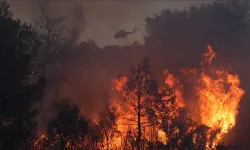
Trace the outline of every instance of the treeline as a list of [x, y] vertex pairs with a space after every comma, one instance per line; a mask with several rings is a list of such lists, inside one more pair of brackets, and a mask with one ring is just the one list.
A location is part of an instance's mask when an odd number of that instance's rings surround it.
[[[119, 68], [112, 72], [112, 75], [120, 73], [132, 63], [137, 63], [145, 56], [149, 56], [153, 66], [160, 66], [155, 69], [156, 75], [167, 67], [164, 65], [159, 65], [167, 59], [172, 63], [174, 58], [181, 54], [183, 58], [180, 62], [184, 61], [194, 63], [192, 58], [200, 56], [204, 48], [207, 44], [211, 44], [217, 49], [222, 51], [219, 53], [234, 59], [228, 61], [236, 61], [240, 58], [246, 60], [247, 49], [250, 47], [249, 43], [249, 25], [248, 6], [242, 1], [236, 1], [230, 0], [227, 2], [217, 2], [199, 7], [193, 7], [186, 11], [175, 11], [165, 10], [160, 14], [146, 20], [146, 28], [148, 35], [145, 39], [145, 45], [139, 45], [136, 44], [124, 47], [110, 46], [104, 48], [105, 53], [92, 40], [88, 40], [78, 43], [79, 38], [79, 34], [84, 28], [84, 19], [82, 13], [82, 9], [80, 5], [75, 7], [74, 18], [76, 22], [73, 29], [66, 29], [67, 33], [71, 35], [70, 38], [63, 38], [60, 25], [65, 18], [52, 18], [46, 11], [46, 4], [41, 7], [41, 17], [34, 25], [30, 25], [23, 23], [19, 20], [13, 19], [9, 6], [6, 2], [0, 2], [0, 59], [1, 63], [0, 84], [1, 89], [0, 100], [0, 149], [78, 149], [99, 149], [108, 148], [113, 144], [108, 137], [115, 137], [121, 133], [116, 132], [117, 125], [115, 120], [118, 114], [115, 107], [110, 109], [108, 104], [102, 104], [105, 109], [99, 112], [100, 120], [92, 121], [80, 115], [81, 110], [78, 106], [62, 100], [59, 93], [62, 82], [66, 82], [68, 62], [75, 60], [85, 59], [84, 67], [98, 59], [98, 64], [103, 65], [104, 69], [113, 70], [112, 64], [116, 63]], [[140, 131], [140, 121], [137, 120], [137, 130], [127, 134], [122, 144], [130, 149], [205, 149], [207, 141], [203, 134], [209, 129], [205, 126], [201, 126], [193, 133], [176, 135], [166, 143], [155, 140], [150, 141], [144, 138], [143, 131]], [[55, 88], [55, 93], [52, 102], [58, 115], [49, 121], [47, 127], [47, 133], [38, 141], [39, 137], [36, 133], [37, 129], [37, 117], [40, 113], [45, 102], [42, 101], [44, 94], [46, 88]], [[170, 135], [175, 133], [173, 128], [177, 127], [184, 132], [186, 131], [187, 122], [180, 122], [172, 120], [175, 124], [173, 126], [161, 127], [164, 132]], [[191, 140], [194, 133], [200, 136], [200, 141], [195, 145]], [[247, 143], [243, 141], [249, 136], [246, 132], [243, 139], [236, 144]], [[192, 55], [189, 60], [183, 59], [188, 55]], [[184, 63], [177, 63], [173, 67], [178, 67]], [[139, 119], [141, 107], [137, 113]], [[191, 125], [196, 123], [189, 120]], [[233, 51], [238, 48], [242, 51]], [[119, 59], [112, 60], [113, 56]], [[145, 69], [143, 66], [136, 69]], [[154, 85], [157, 85], [156, 80], [154, 80]], [[243, 128], [245, 132], [249, 128]], [[247, 145], [241, 145], [241, 147], [247, 147]], [[121, 51], [116, 49], [121, 49], [127, 51]], [[155, 112], [152, 109], [147, 111]], [[246, 104], [243, 108], [247, 109]], [[49, 102], [47, 105], [53, 105]]]
[[117, 100], [117, 104], [112, 104], [108, 95], [103, 100], [105, 106], [103, 110], [99, 112], [99, 119], [95, 120], [90, 120], [80, 115], [80, 109], [69, 100], [63, 100], [56, 104], [57, 116], [49, 122], [46, 136], [43, 135], [35, 144], [35, 148], [40, 149], [96, 149], [156, 149], [160, 150], [165, 149], [207, 149], [211, 148], [218, 149], [233, 149], [233, 146], [213, 145], [214, 143], [218, 144], [217, 135], [221, 133], [220, 129], [213, 129], [205, 125], [201, 125], [189, 117], [186, 109], [178, 98], [173, 88], [169, 85], [163, 88], [160, 88], [154, 76], [150, 70], [149, 64], [146, 58], [142, 63], [137, 65], [137, 67], [132, 67], [129, 77], [119, 76], [115, 82], [115, 90], [122, 96]]

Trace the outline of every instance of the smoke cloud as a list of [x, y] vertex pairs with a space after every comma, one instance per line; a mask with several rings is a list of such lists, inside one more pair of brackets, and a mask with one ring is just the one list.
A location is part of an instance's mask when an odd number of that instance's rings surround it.
[[[80, 106], [81, 110], [84, 115], [93, 119], [97, 117], [96, 113], [102, 106], [103, 95], [110, 92], [112, 88], [112, 80], [116, 78], [118, 74], [128, 74], [131, 64], [135, 65], [140, 62], [145, 57], [149, 57], [153, 72], [157, 77], [159, 83], [163, 83], [163, 71], [167, 69], [175, 73], [184, 67], [199, 67], [202, 54], [206, 49], [206, 43], [199, 43], [194, 46], [189, 46], [193, 44], [181, 43], [178, 40], [172, 43], [166, 48], [159, 44], [159, 46], [151, 45], [144, 41], [145, 30], [145, 18], [153, 16], [156, 13], [160, 13], [162, 9], [166, 8], [177, 9], [183, 9], [195, 4], [201, 4], [197, 2], [157, 2], [149, 1], [144, 3], [139, 1], [135, 2], [124, 1], [120, 2], [115, 1], [95, 2], [84, 1], [82, 4], [84, 8], [84, 12], [86, 23], [85, 29], [81, 36], [80, 41], [87, 37], [96, 41], [98, 47], [92, 47], [88, 44], [68, 49], [66, 53], [61, 56], [63, 72], [65, 79], [60, 85], [59, 90], [60, 98], [68, 98], [75, 102]], [[217, 45], [214, 49], [218, 54], [214, 63], [218, 64], [225, 67], [231, 67], [233, 72], [239, 74], [241, 81], [241, 86], [246, 92], [245, 96], [240, 105], [237, 124], [229, 138], [233, 144], [244, 145], [250, 137], [249, 127], [250, 123], [249, 118], [250, 109], [249, 96], [248, 91], [250, 91], [249, 80], [250, 72], [247, 67], [249, 58], [249, 44], [239, 43], [236, 44], [230, 42], [230, 46], [221, 48]], [[39, 2], [27, 2], [9, 1], [15, 16], [30, 23], [37, 16], [39, 6]], [[129, 37], [127, 41], [122, 41], [122, 44], [129, 45], [137, 41], [139, 45], [121, 47], [117, 46], [118, 41], [113, 38], [114, 31], [110, 30], [110, 24], [122, 29], [125, 25], [129, 31], [135, 28], [139, 29], [137, 33]], [[56, 16], [70, 16], [72, 8], [75, 3], [67, 2], [52, 2], [51, 9]], [[54, 91], [48, 88], [47, 99], [52, 101]], [[44, 108], [43, 113], [50, 116], [51, 110]], [[195, 38], [193, 34], [188, 38]]]

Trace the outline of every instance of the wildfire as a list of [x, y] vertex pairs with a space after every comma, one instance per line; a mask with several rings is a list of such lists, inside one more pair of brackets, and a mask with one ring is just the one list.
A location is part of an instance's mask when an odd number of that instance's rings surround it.
[[[199, 99], [199, 112], [201, 119], [201, 123], [206, 125], [210, 127], [215, 130], [220, 128], [221, 132], [217, 137], [214, 144], [215, 144], [219, 141], [223, 134], [226, 134], [231, 128], [235, 126], [236, 122], [236, 118], [238, 111], [239, 103], [244, 93], [243, 89], [239, 88], [240, 81], [238, 76], [231, 74], [226, 70], [221, 70], [213, 68], [202, 68], [199, 81], [199, 85], [196, 89]], [[212, 60], [215, 56], [215, 52], [212, 50], [211, 46], [208, 46], [208, 51], [205, 55], [205, 62], [209, 65], [211, 64]]]
[[[119, 94], [114, 96], [110, 105], [110, 123], [105, 117], [106, 125], [99, 120], [93, 120], [93, 125], [101, 127], [101, 140], [97, 142], [98, 149], [112, 150], [125, 148], [130, 149], [134, 149], [139, 146], [145, 149], [153, 149], [161, 147], [168, 149], [207, 149], [214, 148], [222, 141], [224, 136], [236, 125], [236, 118], [238, 111], [239, 103], [245, 91], [239, 87], [240, 81], [238, 75], [232, 74], [227, 69], [218, 69], [214, 66], [212, 66], [212, 62], [216, 55], [211, 46], [208, 44], [207, 51], [204, 55], [203, 67], [192, 69], [182, 69], [181, 74], [188, 77], [184, 80], [180, 80], [180, 77], [175, 76], [167, 70], [164, 71], [165, 83], [165, 87], [159, 87], [155, 82], [154, 77], [145, 70], [145, 66], [139, 66], [137, 70], [133, 70], [134, 76], [130, 77], [122, 76], [115, 80], [113, 91]], [[189, 108], [190, 112], [186, 115], [187, 117], [181, 120], [181, 110], [190, 106], [185, 104], [184, 93], [184, 85], [181, 81], [191, 83], [193, 91], [192, 95], [196, 98], [191, 101], [196, 102], [196, 108]], [[36, 141], [35, 146], [42, 139], [47, 137], [43, 135]], [[191, 144], [184, 144], [191, 141], [192, 147], [187, 147]], [[193, 112], [198, 110], [198, 113], [191, 113]]]
[[[191, 74], [196, 76], [196, 80], [194, 86], [196, 93], [193, 93], [193, 95], [197, 95], [198, 100], [198, 104], [199, 116], [200, 120], [195, 120], [198, 124], [192, 127], [190, 131], [185, 133], [189, 133], [194, 130], [200, 125], [204, 125], [211, 128], [206, 131], [206, 140], [208, 141], [206, 144], [206, 148], [210, 147], [214, 148], [228, 131], [235, 126], [236, 122], [236, 118], [240, 101], [245, 91], [239, 87], [240, 81], [238, 76], [230, 73], [227, 70], [217, 69], [213, 66], [211, 64], [216, 55], [211, 46], [208, 44], [207, 51], [204, 55], [204, 61], [201, 63], [206, 65], [198, 71], [198, 69], [181, 70], [184, 75]], [[168, 103], [168, 112], [156, 112], [156, 116], [172, 116], [172, 120], [178, 117], [178, 114], [176, 114], [181, 108], [185, 107], [183, 96], [183, 86], [177, 77], [176, 77], [167, 70], [164, 71], [165, 79], [165, 84], [173, 90], [171, 94], [168, 91], [165, 96], [162, 97], [162, 101], [163, 100], [169, 101], [173, 95], [175, 98], [175, 103]], [[155, 126], [158, 135], [158, 140], [164, 143], [167, 143], [169, 138], [173, 135], [169, 135], [159, 126]], [[125, 77], [123, 77], [116, 81], [116, 89], [120, 92], [124, 92], [121, 87], [129, 80]], [[124, 111], [126, 112], [125, 116], [126, 116], [132, 120], [136, 120], [136, 114], [131, 114], [131, 112], [126, 110], [119, 110], [120, 112]], [[120, 118], [117, 123], [125, 124], [130, 121]], [[149, 133], [150, 129], [145, 130], [145, 138], [150, 140]], [[119, 130], [126, 133], [127, 129], [123, 127]], [[193, 141], [197, 141], [197, 136], [198, 135], [194, 134]], [[175, 132], [175, 134], [179, 134], [178, 128]], [[143, 120], [147, 120], [149, 118], [143, 118]], [[135, 125], [132, 129], [136, 129]], [[188, 80], [189, 82], [194, 80]], [[163, 122], [160, 119], [159, 122]], [[126, 95], [123, 93], [124, 97]]]
[[183, 86], [177, 78], [175, 78], [173, 74], [169, 73], [169, 71], [167, 70], [165, 70], [164, 73], [166, 80], [165, 78], [165, 82], [170, 88], [174, 89], [174, 94], [176, 97], [176, 102], [179, 108], [180, 107], [184, 107], [183, 94]]

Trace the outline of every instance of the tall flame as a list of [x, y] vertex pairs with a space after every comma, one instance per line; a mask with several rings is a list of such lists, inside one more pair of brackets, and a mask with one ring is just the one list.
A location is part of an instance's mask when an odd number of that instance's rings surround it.
[[[199, 141], [206, 141], [205, 145], [202, 149], [207, 149], [214, 148], [222, 141], [224, 136], [236, 125], [236, 119], [238, 112], [239, 103], [245, 91], [239, 87], [240, 81], [238, 75], [232, 74], [227, 69], [218, 69], [211, 64], [216, 55], [211, 46], [207, 45], [207, 51], [204, 55], [203, 67], [199, 69], [182, 69], [181, 71], [182, 75], [186, 76], [191, 75], [185, 82], [192, 82], [192, 89], [195, 89], [192, 94], [195, 98], [192, 102], [198, 102], [196, 108], [189, 109], [194, 111], [198, 110], [198, 113], [192, 113], [188, 114], [192, 121], [188, 120], [185, 124], [186, 129], [184, 133], [183, 130], [176, 122], [180, 116], [180, 111], [182, 108], [189, 107], [189, 105], [185, 104], [184, 93], [184, 84], [182, 84], [180, 78], [176, 77], [167, 70], [164, 71], [165, 81], [165, 87], [158, 87], [158, 94], [146, 93], [140, 96], [139, 101], [143, 102], [151, 98], [150, 106], [153, 108], [143, 110], [143, 113], [149, 113], [141, 115], [142, 147], [150, 149], [145, 143], [161, 143], [165, 145], [178, 146], [172, 149], [180, 149], [179, 147], [183, 142], [190, 134], [192, 135], [191, 139], [194, 149], [201, 149], [200, 145]], [[134, 88], [130, 89], [130, 93], [126, 92], [126, 86], [129, 80], [126, 76], [117, 78], [114, 82], [115, 87], [112, 89], [116, 92], [120, 94], [119, 98], [117, 95], [112, 98], [113, 100], [110, 106], [111, 114], [114, 114], [112, 126], [102, 129], [101, 133], [103, 137], [102, 140], [97, 143], [98, 149], [122, 149], [126, 146], [126, 149], [134, 149], [138, 127], [137, 105], [137, 104], [131, 104], [132, 100], [134, 102], [138, 101], [138, 89]], [[43, 134], [36, 142], [34, 146], [46, 137]], [[102, 124], [97, 120], [92, 121], [96, 126], [100, 126]], [[129, 97], [126, 102], [122, 101], [125, 97]], [[157, 117], [151, 116], [152, 114]], [[205, 124], [206, 128], [203, 128]]]
[[[206, 125], [214, 129], [220, 129], [221, 133], [216, 137], [218, 138], [215, 144], [216, 144], [223, 134], [226, 134], [231, 128], [235, 126], [236, 122], [236, 118], [238, 111], [239, 103], [244, 93], [243, 89], [239, 88], [240, 81], [238, 75], [231, 74], [226, 70], [221, 70], [209, 67], [211, 68], [202, 68], [199, 81], [199, 86], [195, 88], [199, 98], [199, 109], [200, 113], [201, 123]], [[208, 44], [208, 51], [205, 55], [205, 62], [210, 66], [212, 61], [215, 56], [215, 53], [212, 48]]]

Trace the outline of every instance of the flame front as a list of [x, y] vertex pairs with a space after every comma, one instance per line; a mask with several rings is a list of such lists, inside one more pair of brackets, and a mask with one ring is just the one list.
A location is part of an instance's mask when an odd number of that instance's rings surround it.
[[[198, 103], [198, 116], [190, 116], [193, 118], [199, 118], [199, 120], [195, 120], [198, 124], [190, 128], [186, 133], [187, 134], [197, 129], [199, 125], [204, 125], [210, 128], [206, 132], [206, 148], [215, 148], [218, 143], [222, 140], [223, 136], [227, 134], [231, 128], [235, 126], [236, 122], [236, 118], [238, 111], [239, 103], [245, 91], [239, 87], [240, 81], [238, 75], [231, 74], [228, 70], [224, 69], [218, 69], [211, 64], [216, 55], [211, 46], [208, 44], [207, 51], [204, 55], [204, 60], [202, 64], [204, 67], [197, 69], [182, 70], [182, 74], [191, 74], [197, 77], [196, 78], [195, 81], [189, 79], [188, 82], [196, 82], [193, 84], [195, 91], [192, 95], [196, 95]], [[184, 97], [183, 86], [177, 77], [176, 77], [167, 70], [164, 72], [165, 80], [165, 84], [173, 90], [172, 96], [173, 94], [176, 100], [175, 104], [169, 105], [169, 111], [162, 114], [157, 114], [157, 116], [165, 115], [166, 116], [171, 116], [173, 120], [179, 116], [178, 112], [181, 108], [186, 107], [184, 101]], [[174, 138], [174, 135], [170, 135], [159, 126], [155, 126], [155, 128], [159, 141], [167, 144], [170, 138]], [[119, 92], [123, 92], [121, 87], [129, 80], [125, 77], [116, 80], [116, 88]], [[123, 124], [123, 127], [119, 128], [122, 133], [126, 133], [129, 129], [128, 126], [124, 128], [124, 125], [128, 124], [128, 120], [124, 120], [123, 118], [119, 118], [117, 124]], [[127, 107], [125, 110], [120, 109], [119, 112], [128, 112], [124, 115], [132, 120], [136, 120], [136, 114], [131, 114]], [[144, 133], [146, 139], [150, 139], [150, 129], [148, 128]], [[161, 100], [169, 100], [171, 97], [168, 92], [167, 96], [163, 96]], [[193, 136], [193, 142], [197, 141], [199, 135], [195, 134]], [[136, 126], [130, 126], [130, 130], [136, 129]], [[179, 135], [179, 130], [177, 127], [175, 133]], [[144, 121], [147, 121], [147, 118], [143, 118]], [[123, 105], [119, 108], [125, 108]], [[160, 122], [163, 120], [157, 120]]]
[[[167, 70], [164, 71], [165, 83], [165, 87], [159, 87], [152, 92], [148, 92], [147, 89], [152, 78], [143, 72], [138, 73], [141, 79], [137, 78], [141, 83], [134, 83], [134, 87], [130, 89], [127, 88], [129, 82], [129, 78], [125, 76], [119, 78], [114, 81], [115, 85], [113, 91], [119, 94], [113, 97], [110, 106], [110, 119], [103, 119], [108, 125], [104, 126], [102, 121], [96, 120], [92, 123], [101, 128], [101, 140], [97, 141], [98, 149], [110, 150], [121, 149], [135, 149], [138, 138], [138, 134], [141, 134], [140, 139], [141, 141], [140, 146], [144, 149], [153, 149], [161, 147], [168, 149], [207, 149], [214, 148], [222, 141], [224, 136], [236, 125], [236, 119], [238, 111], [239, 103], [245, 91], [239, 87], [240, 81], [238, 75], [232, 74], [227, 69], [218, 69], [211, 64], [216, 55], [211, 46], [207, 46], [208, 51], [204, 55], [204, 61], [201, 63], [203, 67], [200, 68], [180, 70], [183, 76], [188, 76], [186, 82], [191, 82], [193, 91], [192, 95], [195, 97], [192, 101], [196, 107], [189, 108], [189, 105], [185, 103], [184, 92], [185, 86], [180, 77], [176, 77]], [[191, 110], [184, 119], [181, 116], [180, 111], [185, 108]], [[42, 139], [46, 136], [42, 136], [35, 145]], [[140, 123], [140, 132], [137, 124]], [[141, 120], [138, 120], [138, 113]], [[192, 113], [192, 111], [198, 112], [199, 113]], [[190, 143], [185, 145], [186, 141]], [[146, 87], [145, 91], [141, 90]], [[187, 139], [191, 137], [191, 141]]]
[[[238, 76], [231, 74], [226, 70], [221, 70], [214, 68], [210, 67], [208, 68], [202, 68], [199, 81], [199, 85], [196, 89], [199, 99], [199, 112], [201, 120], [201, 123], [206, 125], [214, 129], [220, 129], [222, 133], [218, 134], [218, 135], [213, 144], [217, 144], [222, 136], [227, 133], [231, 128], [235, 126], [236, 122], [236, 118], [238, 111], [239, 103], [244, 93], [244, 91], [239, 87], [240, 81]], [[215, 54], [211, 47], [212, 46], [208, 46], [208, 51], [205, 55], [205, 62], [210, 66], [212, 60], [215, 56]]]

